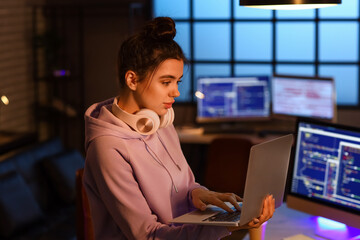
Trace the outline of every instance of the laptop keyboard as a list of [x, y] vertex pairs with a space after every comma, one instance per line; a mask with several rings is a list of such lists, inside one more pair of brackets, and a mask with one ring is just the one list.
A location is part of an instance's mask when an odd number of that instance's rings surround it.
[[215, 215], [212, 216], [203, 220], [204, 221], [210, 221], [227, 222], [236, 222], [240, 220], [241, 212], [242, 211], [236, 211], [232, 212], [220, 212]]

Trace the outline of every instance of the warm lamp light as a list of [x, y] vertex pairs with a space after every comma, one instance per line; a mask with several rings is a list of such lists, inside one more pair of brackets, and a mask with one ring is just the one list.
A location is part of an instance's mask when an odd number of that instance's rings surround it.
[[2, 95], [0, 99], [1, 99], [1, 101], [4, 105], [8, 105], [9, 103], [9, 99], [4, 95]]
[[9, 104], [9, 100], [5, 95], [1, 95], [0, 93], [1, 98], [0, 96], [0, 110], [2, 106], [3, 105], [8, 105]]
[[331, 6], [335, 6], [339, 4], [341, 4], [341, 0], [240, 0], [240, 6], [244, 6], [249, 7], [266, 9], [279, 10], [295, 10], [310, 9], [327, 7]]

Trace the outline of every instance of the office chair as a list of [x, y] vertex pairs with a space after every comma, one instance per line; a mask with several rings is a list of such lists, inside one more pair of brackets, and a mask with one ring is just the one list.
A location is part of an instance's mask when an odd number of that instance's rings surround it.
[[235, 137], [220, 137], [214, 139], [209, 146], [207, 160], [204, 175], [204, 185], [212, 190], [220, 192], [233, 192], [241, 196], [243, 196], [247, 170], [249, 154], [251, 146], [253, 145], [251, 141], [245, 138]]
[[[211, 142], [209, 146], [206, 165], [204, 174], [203, 183], [208, 189], [219, 192], [231, 192], [235, 193], [241, 197], [243, 197], [249, 158], [250, 149], [253, 144], [249, 139], [233, 136], [228, 137], [222, 137], [216, 138]], [[250, 240], [264, 239], [265, 224], [257, 229], [253, 229], [249, 230]], [[242, 239], [247, 233], [247, 231], [240, 230], [223, 239]]]
[[77, 236], [77, 240], [94, 240], [93, 226], [92, 223], [90, 212], [90, 208], [88, 200], [83, 184], [83, 176], [84, 170], [83, 168], [76, 170], [76, 210], [77, 228], [76, 232]]

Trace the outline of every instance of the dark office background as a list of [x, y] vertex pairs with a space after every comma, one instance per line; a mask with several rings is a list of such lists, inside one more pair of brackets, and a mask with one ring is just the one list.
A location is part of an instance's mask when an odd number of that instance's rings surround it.
[[60, 135], [66, 144], [83, 150], [83, 115], [86, 108], [95, 102], [109, 98], [117, 94], [116, 70], [115, 66], [117, 50], [123, 40], [151, 17], [152, 11], [155, 16], [169, 15], [176, 20], [178, 33], [176, 38], [193, 64], [185, 72], [185, 76], [181, 88], [182, 95], [174, 107], [177, 114], [175, 125], [193, 124], [195, 117], [195, 100], [192, 94], [196, 88], [196, 77], [204, 75], [234, 76], [238, 75], [283, 73], [290, 74], [332, 76], [336, 80], [338, 103], [338, 122], [350, 125], [360, 126], [359, 95], [359, 71], [360, 67], [359, 34], [359, 17], [360, 7], [358, 1], [344, 0], [342, 5], [332, 9], [295, 11], [290, 12], [252, 9], [238, 7], [238, 0], [221, 0], [221, 4], [215, 0], [190, 0], [168, 1], [164, 0], [120, 1], [80, 1], [2, 0], [0, 6], [0, 93], [9, 97], [10, 105], [0, 105], [0, 130], [10, 132], [37, 132], [40, 140]]

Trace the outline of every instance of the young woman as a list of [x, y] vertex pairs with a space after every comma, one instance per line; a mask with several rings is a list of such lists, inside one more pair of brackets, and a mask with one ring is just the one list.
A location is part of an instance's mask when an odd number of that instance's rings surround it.
[[153, 20], [146, 25], [142, 31], [126, 40], [121, 46], [118, 56], [118, 66], [120, 93], [117, 97], [91, 106], [85, 113], [86, 129], [86, 158], [84, 182], [90, 204], [94, 230], [96, 239], [217, 239], [229, 235], [232, 231], [243, 228], [256, 228], [273, 216], [274, 208], [274, 199], [270, 196], [265, 199], [262, 215], [245, 226], [237, 228], [190, 225], [173, 225], [169, 223], [171, 219], [196, 208], [204, 210], [207, 204], [213, 204], [231, 212], [224, 202], [229, 201], [239, 210], [237, 201], [241, 201], [240, 197], [232, 193], [219, 193], [208, 190], [195, 182], [193, 174], [182, 153], [177, 134], [172, 123], [174, 116], [172, 105], [179, 94], [178, 85], [183, 75], [183, 69], [186, 59], [180, 47], [173, 39], [176, 33], [174, 20], [162, 17]]

